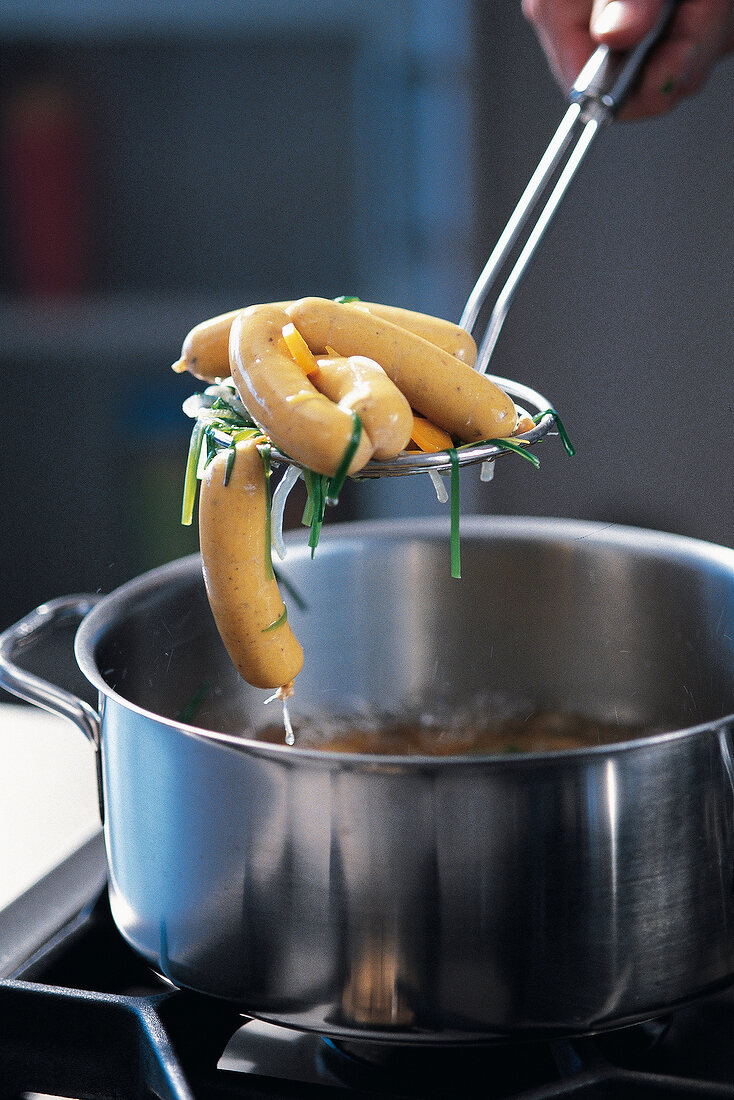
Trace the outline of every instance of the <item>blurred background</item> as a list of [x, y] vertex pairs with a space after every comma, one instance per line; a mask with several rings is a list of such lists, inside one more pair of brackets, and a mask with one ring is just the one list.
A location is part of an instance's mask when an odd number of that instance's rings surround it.
[[[179, 525], [181, 488], [190, 426], [180, 404], [198, 383], [169, 369], [189, 328], [209, 316], [253, 302], [312, 294], [353, 294], [459, 319], [464, 301], [563, 113], [564, 103], [517, 1], [376, 0], [364, 5], [321, 0], [145, 0], [0, 0], [0, 371], [5, 414], [1, 508], [0, 628], [48, 598], [76, 591], [108, 591], [143, 570], [197, 548], [196, 531]], [[662, 119], [611, 127], [599, 138], [519, 292], [497, 345], [492, 370], [537, 388], [559, 410], [578, 452], [569, 460], [556, 438], [539, 446], [540, 471], [511, 456], [499, 460], [493, 483], [481, 484], [476, 469], [461, 474], [465, 511], [580, 517], [659, 528], [734, 546], [734, 503], [730, 468], [733, 386], [734, 69], [723, 63], [703, 93]], [[333, 518], [442, 511], [428, 477], [351, 485]]]

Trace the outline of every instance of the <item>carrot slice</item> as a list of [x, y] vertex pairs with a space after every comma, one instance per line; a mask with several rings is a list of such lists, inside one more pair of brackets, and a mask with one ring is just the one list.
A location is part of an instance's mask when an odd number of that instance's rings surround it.
[[413, 429], [411, 439], [421, 451], [433, 453], [450, 449], [453, 445], [453, 441], [448, 433], [423, 417], [414, 415]]
[[512, 434], [515, 435], [521, 435], [531, 430], [535, 427], [535, 423], [529, 415], [525, 414], [518, 419], [518, 422]]
[[293, 359], [303, 370], [307, 376], [318, 370], [318, 365], [316, 360], [303, 337], [292, 322], [283, 327], [282, 334], [283, 338]]

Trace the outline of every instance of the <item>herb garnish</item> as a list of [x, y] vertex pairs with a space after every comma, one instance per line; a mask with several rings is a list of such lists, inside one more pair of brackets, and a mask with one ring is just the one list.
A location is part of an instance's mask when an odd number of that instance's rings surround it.
[[262, 629], [262, 633], [271, 631], [275, 629], [286, 622], [288, 617], [286, 605], [284, 603], [282, 612], [279, 617], [270, 624]]
[[326, 476], [304, 469], [303, 474], [307, 492], [307, 500], [302, 519], [303, 524], [310, 527], [308, 544], [311, 549], [311, 557], [313, 558], [319, 539], [325, 513], [326, 497], [329, 480]]
[[[184, 403], [184, 411], [195, 418], [189, 446], [184, 482], [181, 521], [185, 526], [192, 523], [203, 445], [207, 448], [205, 466], [221, 449], [228, 448], [224, 477], [225, 486], [231, 475], [237, 441], [247, 438], [259, 438], [258, 446], [266, 478], [266, 569], [269, 580], [274, 577], [271, 548], [272, 525], [271, 460], [271, 444], [257, 424], [252, 420], [237, 396], [231, 382], [210, 387], [202, 394], [195, 395]], [[312, 558], [318, 545], [327, 505], [336, 505], [346, 479], [348, 470], [361, 438], [362, 426], [359, 415], [352, 413], [352, 434], [336, 473], [330, 478], [305, 468], [301, 470], [307, 494], [301, 523], [310, 528], [308, 542]], [[451, 465], [451, 576], [460, 578], [460, 554], [459, 523], [460, 519], [459, 454], [465, 447], [476, 447], [476, 443], [459, 445], [447, 451]], [[497, 438], [480, 441], [517, 454], [537, 468], [541, 462], [520, 439]], [[552, 416], [566, 453], [572, 457], [576, 452], [555, 409], [549, 408], [532, 416], [533, 423], [537, 424], [546, 416]], [[361, 300], [352, 296], [342, 296], [334, 301], [347, 303]], [[304, 602], [296, 597], [299, 606]]]
[[266, 575], [269, 580], [274, 579], [271, 546], [271, 444], [264, 443], [257, 448], [262, 462], [265, 479], [266, 504], [265, 509], [265, 563]]
[[350, 465], [360, 443], [362, 432], [362, 423], [358, 414], [352, 411], [352, 433], [339, 466], [329, 482], [326, 497], [326, 504], [332, 507], [336, 505]]
[[[540, 460], [521, 443], [507, 438], [498, 438], [496, 439], [487, 439], [479, 442], [483, 444], [491, 444], [514, 453], [518, 454], [534, 465], [536, 469], [540, 467]], [[473, 446], [477, 446], [477, 443], [465, 444], [464, 447]], [[461, 451], [464, 448], [460, 445], [457, 450]]]
[[560, 438], [563, 446], [568, 456], [572, 458], [575, 454], [575, 449], [557, 412], [552, 407], [543, 412], [537, 413], [531, 418], [535, 424], [539, 423], [546, 415], [552, 415]]
[[223, 483], [225, 487], [229, 484], [236, 454], [236, 448], [234, 440], [227, 450], [225, 462], [225, 468], [223, 480]]
[[197, 488], [197, 476], [200, 454], [205, 431], [205, 424], [197, 419], [194, 425], [191, 436], [188, 453], [184, 482], [181, 523], [186, 526], [191, 525]]
[[185, 723], [190, 723], [193, 719], [198, 711], [211, 686], [208, 681], [203, 681], [199, 686], [196, 691], [188, 702], [179, 713], [177, 721]]

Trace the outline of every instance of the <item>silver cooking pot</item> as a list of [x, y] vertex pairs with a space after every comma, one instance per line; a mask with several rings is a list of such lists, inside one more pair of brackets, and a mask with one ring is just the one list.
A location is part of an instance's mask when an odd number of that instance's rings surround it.
[[[337, 719], [350, 712], [443, 713], [479, 699], [484, 709], [531, 705], [580, 711], [601, 719], [651, 723], [670, 732], [615, 745], [521, 756], [388, 757], [337, 753], [259, 742], [251, 734], [279, 716], [235, 674], [212, 623], [196, 555], [163, 567], [125, 584], [87, 612], [76, 634], [77, 663], [99, 694], [99, 711], [16, 667], [17, 654], [63, 618], [89, 610], [87, 598], [61, 599], [38, 610], [2, 636], [2, 683], [12, 691], [76, 721], [98, 750], [112, 912], [122, 934], [153, 967], [178, 985], [232, 1000], [257, 1017], [334, 1036], [426, 1042], [580, 1033], [651, 1016], [730, 981], [734, 972], [734, 794], [731, 752], [734, 722], [734, 552], [693, 540], [641, 530], [559, 520], [464, 518], [461, 532], [462, 580], [450, 579], [448, 525], [428, 520], [327, 527], [314, 559], [298, 534], [280, 571], [308, 606], [286, 595], [290, 620], [307, 653], [293, 708]], [[193, 726], [179, 718], [196, 695], [202, 700]]]

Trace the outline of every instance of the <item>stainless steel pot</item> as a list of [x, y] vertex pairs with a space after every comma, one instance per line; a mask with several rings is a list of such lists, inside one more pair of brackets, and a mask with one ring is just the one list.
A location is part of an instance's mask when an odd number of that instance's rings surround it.
[[[462, 521], [462, 581], [450, 579], [446, 524], [411, 521], [329, 526], [313, 560], [299, 535], [281, 571], [309, 604], [304, 611], [288, 598], [290, 620], [306, 651], [306, 667], [297, 682], [296, 708], [336, 715], [370, 706], [397, 712], [454, 708], [473, 698], [487, 708], [530, 702], [623, 721], [648, 722], [675, 731], [607, 747], [522, 756], [410, 758], [325, 753], [254, 741], [253, 729], [278, 717], [235, 674], [213, 626], [196, 557], [175, 562], [126, 584], [87, 612], [76, 635], [77, 663], [99, 694], [99, 711], [17, 669], [16, 655], [44, 626], [87, 609], [87, 598], [59, 600], [38, 610], [1, 638], [3, 685], [73, 719], [99, 752], [112, 910], [123, 937], [173, 983], [232, 1000], [254, 1016], [338, 1036], [425, 1043], [583, 1032], [650, 1016], [730, 981], [734, 972], [734, 791], [731, 752], [734, 716], [734, 552], [689, 539], [613, 526], [551, 520], [468, 518]], [[202, 684], [209, 686], [194, 727], [176, 719]]]

